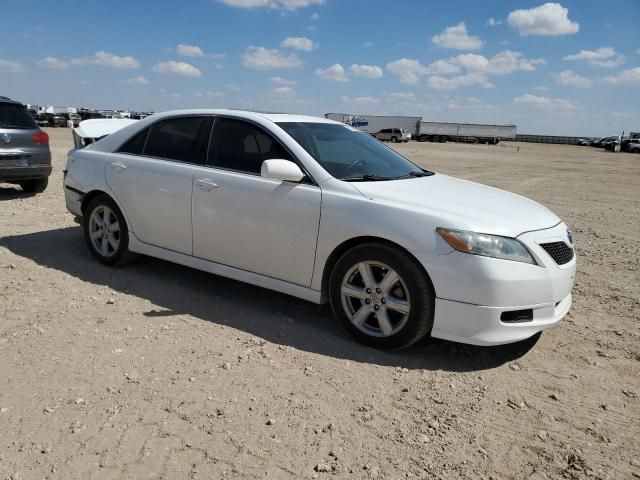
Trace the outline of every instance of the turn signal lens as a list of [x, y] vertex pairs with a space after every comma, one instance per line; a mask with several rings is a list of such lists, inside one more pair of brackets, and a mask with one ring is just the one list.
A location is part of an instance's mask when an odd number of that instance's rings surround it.
[[526, 263], [537, 264], [535, 260], [527, 248], [516, 239], [467, 231], [456, 230], [443, 228], [437, 228], [436, 231], [448, 244], [456, 250], [465, 253]]
[[40, 131], [41, 132], [34, 133], [32, 136], [32, 141], [37, 144], [47, 144], [49, 141], [49, 137], [47, 133]]

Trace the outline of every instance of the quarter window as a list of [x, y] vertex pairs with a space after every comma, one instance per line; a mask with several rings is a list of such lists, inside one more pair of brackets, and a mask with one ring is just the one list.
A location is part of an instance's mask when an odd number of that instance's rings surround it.
[[262, 163], [269, 159], [282, 159], [291, 160], [290, 156], [277, 140], [261, 128], [244, 121], [226, 118], [216, 118], [214, 125], [208, 160], [208, 165], [255, 174], [260, 174]]
[[200, 135], [202, 130], [206, 124], [206, 117], [179, 117], [162, 120], [152, 125], [144, 149], [144, 155], [192, 163], [200, 163]]
[[149, 130], [150, 129], [146, 128], [136, 134], [128, 140], [122, 145], [118, 151], [120, 153], [127, 153], [137, 155], [141, 155], [143, 151]]

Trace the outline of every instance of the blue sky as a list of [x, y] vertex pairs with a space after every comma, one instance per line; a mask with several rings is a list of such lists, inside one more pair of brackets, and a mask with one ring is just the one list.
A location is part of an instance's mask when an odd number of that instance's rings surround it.
[[546, 4], [540, 1], [470, 1], [432, 2], [412, 0], [276, 0], [104, 1], [62, 2], [23, 0], [3, 6], [3, 41], [0, 47], [0, 93], [27, 103], [159, 111], [187, 107], [232, 107], [317, 114], [331, 112], [422, 115], [427, 120], [517, 124], [519, 133], [602, 135], [640, 129], [640, 2], [636, 0], [613, 0], [605, 3], [580, 0]]

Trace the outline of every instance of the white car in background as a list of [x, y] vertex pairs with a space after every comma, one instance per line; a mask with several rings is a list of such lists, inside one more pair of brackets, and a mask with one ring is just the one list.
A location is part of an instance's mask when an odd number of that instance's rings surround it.
[[299, 297], [317, 303], [330, 302], [337, 320], [361, 343], [380, 348], [404, 348], [427, 335], [476, 345], [497, 345], [525, 339], [558, 322], [569, 311], [576, 266], [572, 234], [560, 218], [541, 205], [517, 195], [486, 186], [426, 171], [365, 133], [341, 123], [317, 117], [218, 110], [184, 110], [152, 115], [84, 148], [69, 151], [64, 182], [67, 210], [82, 219], [86, 241], [93, 256], [105, 264], [120, 264], [132, 253], [149, 255]]

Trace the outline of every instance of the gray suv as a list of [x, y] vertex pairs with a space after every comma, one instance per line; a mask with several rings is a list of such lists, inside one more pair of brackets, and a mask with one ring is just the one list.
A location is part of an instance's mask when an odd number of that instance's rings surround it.
[[52, 169], [48, 135], [38, 127], [34, 119], [24, 105], [8, 98], [0, 96], [0, 182], [19, 184], [24, 191], [32, 193], [40, 193], [46, 189]]

